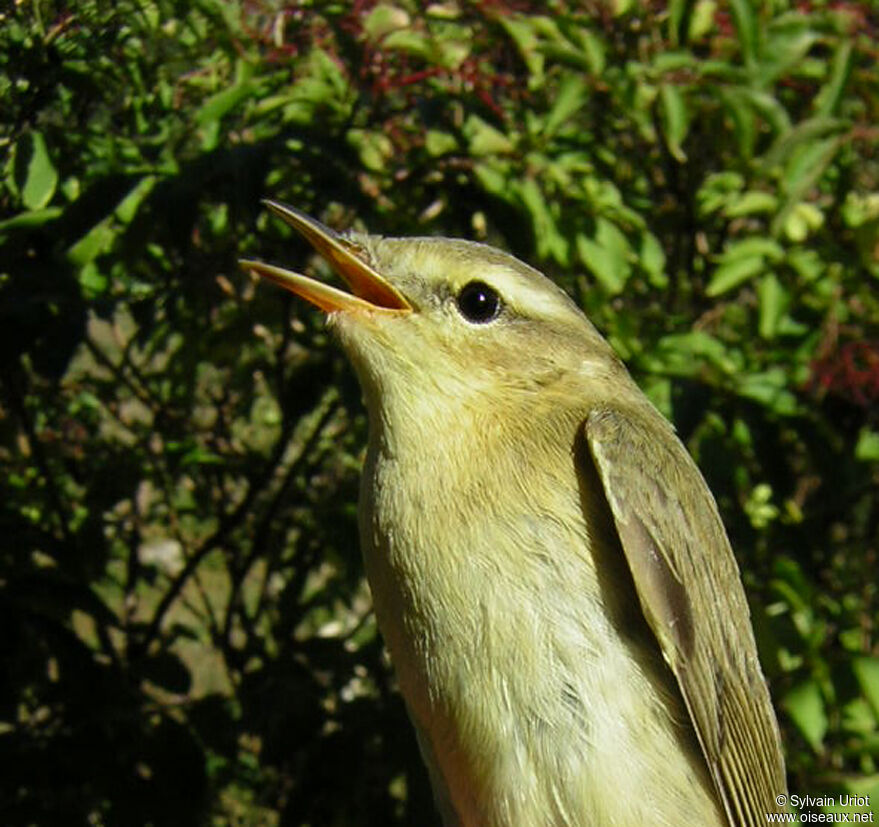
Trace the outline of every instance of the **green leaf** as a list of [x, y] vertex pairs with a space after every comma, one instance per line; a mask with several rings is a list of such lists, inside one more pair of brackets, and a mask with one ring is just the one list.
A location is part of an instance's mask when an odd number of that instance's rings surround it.
[[750, 88], [741, 88], [734, 90], [753, 110], [765, 120], [774, 134], [779, 135], [786, 133], [791, 129], [790, 116], [782, 103], [774, 96], [762, 90]]
[[570, 35], [579, 47], [579, 53], [581, 57], [581, 66], [594, 76], [601, 77], [606, 69], [606, 54], [607, 48], [603, 40], [597, 33], [586, 27], [577, 27]]
[[381, 3], [374, 7], [364, 18], [362, 24], [364, 33], [369, 40], [377, 41], [394, 31], [408, 28], [411, 22], [409, 15], [404, 9], [387, 4]]
[[382, 48], [391, 51], [398, 51], [421, 59], [428, 60], [432, 57], [433, 50], [431, 41], [424, 33], [410, 29], [399, 29], [387, 35], [382, 42]]
[[49, 202], [55, 193], [58, 181], [58, 173], [52, 163], [42, 132], [30, 132], [19, 138], [14, 147], [14, 187], [19, 193], [24, 206], [31, 211], [42, 210]]
[[824, 222], [824, 215], [814, 204], [806, 203], [798, 203], [789, 211], [787, 219], [784, 224], [784, 232], [788, 239], [795, 242], [803, 242], [812, 231], [821, 227]]
[[879, 193], [875, 192], [864, 195], [856, 192], [848, 192], [841, 211], [842, 218], [848, 227], [856, 228], [871, 222], [879, 222]]
[[772, 223], [771, 228], [774, 235], [778, 235], [786, 226], [790, 214], [805, 197], [808, 191], [816, 185], [838, 152], [842, 143], [842, 138], [830, 138], [816, 143], [795, 154], [787, 166], [784, 177], [785, 201]]
[[91, 262], [100, 255], [110, 250], [118, 233], [118, 229], [111, 217], [107, 217], [95, 225], [67, 250], [67, 258], [73, 264], [81, 267]]
[[694, 55], [687, 51], [683, 50], [671, 50], [667, 51], [661, 51], [657, 53], [652, 62], [652, 70], [659, 75], [684, 71], [695, 71], [699, 65]]
[[668, 34], [670, 43], [674, 47], [679, 47], [681, 40], [680, 33], [683, 28], [682, 23], [686, 11], [688, 11], [691, 4], [686, 0], [669, 0], [667, 13], [668, 21]]
[[383, 171], [387, 163], [394, 155], [394, 147], [389, 137], [382, 132], [359, 129], [350, 129], [346, 136], [347, 142], [358, 152], [361, 162], [366, 169], [376, 172]]
[[201, 141], [201, 151], [204, 153], [212, 152], [219, 145], [221, 133], [221, 121], [218, 119], [209, 121], [203, 125], [200, 131]]
[[64, 211], [61, 207], [52, 207], [33, 211], [23, 212], [10, 218], [0, 222], [0, 235], [15, 230], [33, 228], [39, 227], [56, 219], [62, 215]]
[[[800, 146], [814, 144], [818, 140], [839, 132], [844, 128], [844, 124], [839, 119], [827, 117], [821, 117], [817, 116], [801, 122], [791, 129], [785, 129], [759, 161], [764, 171], [768, 171], [781, 164], [789, 163], [794, 156], [794, 151]], [[788, 168], [787, 174], [791, 174]]]
[[106, 290], [109, 284], [108, 278], [98, 268], [94, 261], [89, 261], [78, 271], [77, 278], [82, 289], [83, 296], [87, 299], [93, 299], [103, 294]]
[[736, 384], [736, 391], [740, 396], [757, 402], [767, 409], [781, 416], [788, 416], [795, 415], [798, 411], [797, 399], [787, 388], [789, 380], [789, 374], [783, 369], [779, 367], [762, 372], [747, 374], [738, 377]]
[[543, 131], [545, 135], [550, 136], [554, 134], [558, 128], [562, 124], [582, 107], [587, 97], [587, 88], [585, 82], [578, 76], [568, 76], [562, 81], [553, 105], [543, 125]]
[[789, 251], [786, 257], [786, 262], [789, 267], [794, 270], [803, 282], [807, 284], [816, 280], [825, 272], [826, 265], [825, 261], [821, 258], [815, 250], [809, 250], [801, 248], [797, 248]]
[[758, 191], [749, 191], [737, 196], [731, 197], [723, 211], [728, 218], [734, 218], [763, 213], [772, 213], [777, 208], [778, 198], [771, 193]]
[[818, 684], [815, 680], [809, 679], [788, 692], [782, 700], [781, 704], [801, 734], [816, 753], [823, 752], [823, 740], [828, 728], [828, 720], [826, 712], [825, 703]]
[[752, 6], [750, 0], [730, 0], [730, 8], [732, 13], [733, 21], [738, 37], [738, 43], [741, 49], [745, 66], [750, 68], [756, 65], [758, 35], [756, 15]]
[[227, 232], [229, 224], [229, 205], [226, 203], [221, 203], [208, 210], [207, 217], [211, 232], [215, 236], [221, 236]]
[[775, 337], [778, 331], [779, 323], [787, 311], [790, 301], [789, 295], [775, 275], [771, 273], [762, 278], [757, 287], [757, 293], [759, 305], [759, 322], [758, 329], [761, 337], [765, 339], [771, 339]]
[[194, 119], [196, 123], [202, 126], [221, 119], [247, 99], [255, 96], [259, 89], [259, 84], [255, 81], [248, 79], [244, 79], [208, 98], [195, 114]]
[[478, 156], [509, 153], [513, 151], [514, 146], [510, 139], [504, 134], [475, 114], [471, 114], [463, 125], [462, 132], [468, 140], [470, 154]]
[[672, 388], [673, 384], [672, 380], [666, 377], [649, 375], [638, 381], [641, 388], [653, 404], [656, 407], [669, 419], [673, 419], [673, 401]]
[[516, 203], [516, 198], [510, 180], [510, 175], [508, 164], [492, 158], [486, 161], [475, 164], [473, 170], [475, 177], [484, 190], [494, 196], [508, 203]]
[[159, 179], [157, 176], [150, 175], [142, 178], [117, 205], [115, 212], [115, 216], [124, 224], [129, 224], [134, 219], [140, 206], [155, 186]]
[[814, 616], [815, 597], [812, 586], [799, 562], [781, 553], [773, 564], [775, 578], [772, 582], [773, 590], [782, 595], [784, 600], [795, 613], [801, 613], [808, 615], [809, 623]]
[[537, 246], [538, 256], [542, 258], [553, 258], [561, 264], [566, 265], [568, 260], [568, 243], [559, 232], [554, 218], [539, 186], [533, 178], [527, 178], [516, 182], [516, 189], [523, 205], [531, 217]]
[[225, 465], [226, 459], [204, 447], [198, 446], [186, 452], [181, 459], [181, 465], [185, 467], [193, 465]]
[[855, 448], [854, 454], [856, 459], [863, 462], [872, 462], [879, 461], [879, 432], [869, 430], [865, 427], [860, 432]]
[[717, 9], [717, 3], [713, 0], [697, 0], [690, 15], [688, 29], [688, 40], [694, 42], [699, 41], [710, 32], [714, 25], [715, 13]]
[[472, 45], [469, 40], [447, 38], [432, 42], [433, 59], [439, 66], [454, 71], [458, 71], [471, 52]]
[[836, 113], [852, 70], [853, 62], [853, 43], [849, 40], [845, 40], [839, 46], [834, 55], [830, 78], [815, 97], [813, 103], [817, 117], [830, 117]]
[[740, 155], [746, 158], [751, 158], [754, 152], [757, 136], [757, 116], [750, 102], [740, 89], [721, 89], [718, 97], [723, 103], [732, 122]]
[[818, 32], [810, 28], [808, 18], [796, 16], [789, 18], [779, 18], [771, 23], [764, 36], [765, 44], [760, 51], [758, 74], [754, 80], [767, 89], [771, 84], [801, 63], [804, 57], [821, 36]]
[[752, 526], [758, 530], [764, 529], [779, 517], [780, 510], [772, 501], [773, 491], [771, 486], [766, 483], [759, 483], [752, 490], [743, 504], [743, 510], [747, 515]]
[[879, 720], [879, 657], [869, 656], [865, 656], [854, 659], [852, 666], [863, 694], [870, 706], [877, 720]]
[[647, 371], [655, 373], [686, 377], [697, 377], [704, 373], [706, 366], [716, 367], [722, 374], [734, 374], [741, 367], [734, 354], [729, 351], [724, 343], [704, 331], [695, 330], [684, 334], [670, 334], [661, 338], [654, 349], [639, 360]]
[[665, 270], [666, 264], [665, 252], [660, 243], [651, 233], [644, 233], [642, 237], [640, 256], [641, 265], [647, 274], [649, 282], [655, 287], [664, 288], [668, 283], [668, 277]]
[[780, 261], [784, 255], [784, 250], [777, 242], [769, 238], [757, 236], [736, 241], [728, 245], [721, 256], [722, 261], [727, 262], [759, 256], [774, 262]]
[[514, 17], [507, 15], [499, 15], [497, 21], [514, 43], [529, 73], [529, 88], [536, 88], [542, 83], [544, 70], [544, 57], [539, 47], [539, 41], [532, 18]]
[[425, 137], [425, 148], [429, 155], [433, 157], [438, 157], [453, 152], [457, 149], [457, 141], [453, 134], [437, 130], [427, 130]]
[[285, 120], [299, 124], [312, 125], [319, 116], [322, 123], [326, 124], [329, 114], [340, 120], [348, 116], [353, 99], [345, 73], [329, 54], [319, 48], [313, 48], [309, 53], [307, 59], [297, 64], [301, 74], [296, 82], [287, 92], [288, 103], [284, 108]]
[[660, 109], [666, 143], [670, 152], [675, 159], [681, 163], [686, 161], [687, 157], [682, 148], [689, 126], [689, 119], [685, 99], [680, 87], [669, 84], [663, 84], [660, 88]]
[[578, 234], [576, 240], [578, 254], [582, 262], [595, 276], [609, 294], [616, 295], [622, 291], [631, 273], [631, 264], [632, 250], [626, 237], [614, 224], [606, 219], [599, 217], [596, 221], [596, 230], [594, 239], [590, 239], [583, 234]]
[[834, 137], [805, 145], [796, 152], [792, 153], [786, 166], [783, 181], [784, 189], [790, 198], [797, 196], [798, 200], [800, 196], [817, 182], [836, 153], [841, 143], [839, 138]]
[[739, 173], [729, 171], [721, 173], [717, 173], [707, 176], [696, 195], [700, 216], [707, 216], [724, 208], [729, 203], [737, 198], [737, 193], [744, 187], [744, 179]]
[[761, 273], [765, 271], [765, 259], [761, 256], [752, 256], [745, 258], [737, 258], [722, 264], [716, 268], [706, 288], [706, 294], [711, 297], [717, 297], [745, 283]]

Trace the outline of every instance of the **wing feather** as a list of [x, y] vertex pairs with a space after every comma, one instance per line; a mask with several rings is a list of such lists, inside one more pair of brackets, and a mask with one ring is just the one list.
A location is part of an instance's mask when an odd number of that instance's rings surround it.
[[607, 406], [591, 411], [583, 428], [593, 463], [598, 471], [645, 616], [679, 685], [720, 798], [732, 827], [764, 825], [766, 813], [780, 811], [775, 798], [787, 791], [779, 731], [764, 676], [759, 665], [750, 617], [738, 569], [714, 500], [698, 468], [669, 425], [652, 407], [626, 409]]

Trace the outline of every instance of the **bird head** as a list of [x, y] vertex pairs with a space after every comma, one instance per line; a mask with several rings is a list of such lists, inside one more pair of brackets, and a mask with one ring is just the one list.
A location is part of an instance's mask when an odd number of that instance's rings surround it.
[[283, 268], [253, 260], [242, 261], [242, 266], [289, 290], [324, 310], [360, 377], [370, 407], [393, 400], [403, 388], [406, 398], [454, 399], [484, 405], [487, 396], [497, 402], [532, 402], [535, 395], [571, 394], [571, 384], [587, 386], [609, 376], [629, 378], [611, 349], [566, 293], [544, 275], [510, 255], [486, 245], [468, 241], [435, 237], [391, 238], [359, 233], [339, 234], [294, 208], [267, 200], [270, 209], [301, 233], [347, 284], [350, 293]]

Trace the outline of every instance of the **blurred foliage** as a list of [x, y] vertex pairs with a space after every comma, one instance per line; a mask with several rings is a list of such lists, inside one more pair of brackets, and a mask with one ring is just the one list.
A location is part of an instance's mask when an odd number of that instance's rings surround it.
[[253, 255], [299, 268], [316, 266], [305, 246], [258, 205], [261, 195], [285, 200], [339, 228], [353, 225], [386, 234], [440, 234], [485, 239], [541, 267], [574, 294], [688, 443], [716, 494], [743, 568], [765, 665], [784, 731], [792, 793], [879, 795], [879, 654], [877, 594], [879, 435], [879, 14], [869, 1], [714, 0], [452, 1], [433, 4], [270, 0], [18, 0], [0, 14], [0, 463], [0, 630], [0, 820], [5, 825], [235, 825], [430, 824], [433, 811], [416, 747], [377, 635], [356, 547], [356, 487], [365, 430], [357, 385], [315, 311], [238, 271], [236, 257]]

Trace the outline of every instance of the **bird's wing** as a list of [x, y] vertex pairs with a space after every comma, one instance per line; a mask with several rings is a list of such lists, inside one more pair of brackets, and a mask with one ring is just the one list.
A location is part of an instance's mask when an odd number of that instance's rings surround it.
[[609, 406], [592, 410], [584, 424], [585, 439], [605, 492], [644, 614], [679, 685], [730, 825], [765, 825], [765, 813], [780, 811], [775, 799], [787, 791], [778, 727], [760, 665], [738, 568], [714, 500], [695, 463], [666, 421], [654, 409], [625, 410]]

